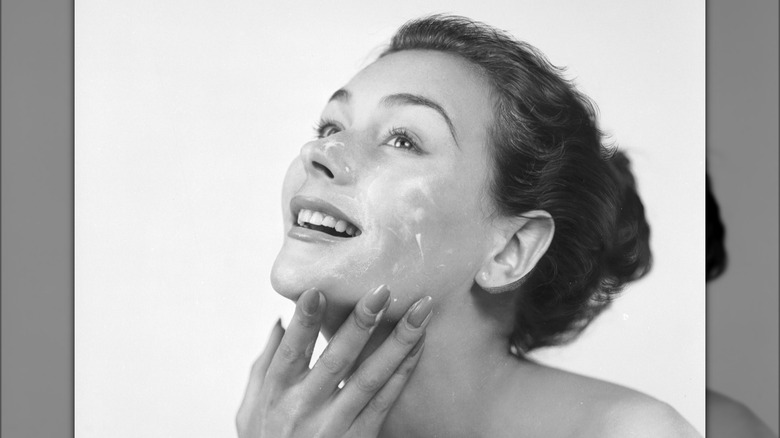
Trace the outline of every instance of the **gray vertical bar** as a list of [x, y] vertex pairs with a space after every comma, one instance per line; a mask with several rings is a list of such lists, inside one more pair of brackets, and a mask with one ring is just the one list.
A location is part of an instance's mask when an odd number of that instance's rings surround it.
[[[778, 268], [776, 263], [778, 251], [777, 229], [747, 228], [739, 217], [758, 216], [769, 226], [778, 226], [778, 65], [778, 2], [761, 0], [736, 1], [724, 0], [708, 0], [707, 5], [707, 146], [714, 194], [720, 204], [728, 240], [740, 235], [743, 240], [727, 242], [729, 265], [724, 276], [708, 285], [711, 292], [730, 283], [728, 294], [720, 295], [722, 301], [709, 300], [707, 308], [708, 385], [747, 406], [777, 433], [778, 427], [778, 358], [777, 354], [778, 308], [766, 304], [777, 301]], [[723, 330], [719, 321], [736, 326], [733, 321], [745, 321], [749, 327], [765, 331], [751, 336], [748, 328], [743, 332]], [[773, 247], [735, 251], [747, 235], [752, 237], [752, 242], [766, 242]], [[761, 371], [752, 373], [739, 366], [740, 361]], [[765, 294], [766, 300], [759, 302], [751, 298]], [[747, 265], [758, 268], [752, 271], [738, 270]], [[745, 356], [747, 344], [753, 356]], [[741, 277], [727, 277], [741, 271]], [[751, 194], [755, 199], [745, 199], [745, 194]], [[720, 361], [731, 358], [732, 362], [725, 364]], [[736, 211], [730, 207], [735, 204], [741, 207]], [[744, 304], [740, 310], [732, 304]], [[750, 211], [742, 210], [747, 205], [751, 205]], [[729, 385], [723, 389], [715, 384]], [[737, 278], [738, 282], [728, 283]]]
[[65, 437], [73, 435], [73, 7], [71, 1], [31, 0], [2, 0], [2, 174], [1, 178], [2, 216], [2, 437]]

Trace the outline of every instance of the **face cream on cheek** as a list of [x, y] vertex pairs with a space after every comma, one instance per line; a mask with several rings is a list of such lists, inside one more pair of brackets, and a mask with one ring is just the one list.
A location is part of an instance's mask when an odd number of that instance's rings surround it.
[[272, 287], [281, 295], [295, 301], [304, 290], [314, 287], [322, 291], [325, 295], [329, 305], [344, 306], [352, 306], [369, 290], [387, 282], [384, 276], [376, 275], [377, 255], [370, 254], [360, 248], [350, 248], [339, 244], [328, 246], [292, 240], [288, 240], [283, 245], [274, 263], [271, 274]]
[[453, 189], [443, 182], [440, 187], [431, 187], [425, 178], [417, 178], [409, 188], [406, 184], [402, 186], [410, 189], [395, 201], [400, 207], [392, 216], [392, 225], [388, 224], [388, 228], [395, 239], [399, 250], [399, 259], [393, 266], [394, 277], [399, 281], [404, 278], [416, 280], [411, 285], [424, 292], [432, 287], [441, 288], [470, 288], [486, 249], [487, 236], [483, 224], [482, 210], [463, 202], [460, 196], [433, 198], [432, 193], [451, 193]]
[[344, 143], [330, 140], [330, 141], [325, 142], [322, 146], [323, 151], [326, 153], [330, 152], [332, 148], [338, 148], [342, 149], [345, 147]]
[[[275, 289], [284, 296], [294, 300], [304, 290], [311, 287], [320, 288], [325, 294], [329, 304], [339, 311], [352, 307], [366, 292], [381, 284], [387, 284], [393, 296], [403, 304], [425, 295], [461, 287], [473, 280], [473, 259], [479, 255], [473, 243], [479, 218], [463, 199], [464, 191], [459, 190], [450, 176], [439, 177], [433, 172], [419, 177], [420, 171], [412, 175], [396, 171], [389, 172], [377, 167], [373, 173], [361, 168], [362, 177], [340, 195], [350, 199], [342, 199], [341, 204], [350, 203], [355, 218], [361, 225], [363, 234], [331, 245], [312, 244], [287, 239], [274, 266], [272, 278]], [[334, 141], [325, 143], [322, 147], [335, 152], [344, 145]]]
[[[406, 259], [413, 257], [418, 264], [425, 264], [425, 253], [423, 247], [423, 241], [425, 233], [427, 212], [424, 204], [429, 203], [429, 197], [422, 188], [416, 188], [397, 200], [398, 208], [394, 209], [391, 213], [384, 216], [382, 221], [384, 224], [380, 227], [386, 230], [396, 242], [396, 246], [406, 249], [398, 252], [404, 253]], [[408, 250], [416, 246], [416, 253]]]
[[442, 272], [442, 260], [446, 259], [441, 252], [453, 237], [445, 225], [442, 218], [435, 216], [440, 213], [434, 208], [434, 214], [428, 214], [429, 198], [423, 191], [413, 190], [404, 197], [395, 201], [400, 208], [385, 215], [378, 229], [384, 230], [383, 237], [377, 247], [382, 255], [379, 262], [385, 265], [384, 270], [390, 275], [392, 284], [397, 288], [391, 290], [401, 289], [412, 295], [425, 291], [429, 287], [429, 282]]
[[419, 251], [420, 251], [420, 255], [423, 262], [424, 264], [425, 259], [424, 252], [422, 248], [422, 233], [417, 233], [416, 232], [415, 237]]

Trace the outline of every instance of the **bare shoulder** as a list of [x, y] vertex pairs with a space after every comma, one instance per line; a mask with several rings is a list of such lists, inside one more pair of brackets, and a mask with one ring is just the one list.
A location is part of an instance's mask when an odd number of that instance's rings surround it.
[[608, 407], [600, 417], [601, 421], [591, 424], [592, 432], [588, 436], [596, 436], [608, 438], [630, 437], [635, 438], [673, 438], [702, 437], [673, 407], [668, 404], [641, 393], [631, 391], [624, 396], [609, 403]]
[[724, 437], [773, 438], [777, 436], [745, 405], [720, 393], [707, 389], [707, 424], [708, 436], [715, 438]]
[[615, 384], [582, 376], [577, 376], [588, 381], [588, 387], [594, 396], [594, 401], [587, 413], [587, 417], [583, 419], [583, 427], [580, 436], [607, 438], [689, 438], [701, 437], [700, 433], [695, 430], [691, 424], [680, 415], [678, 411], [668, 404], [641, 392]]
[[[529, 422], [517, 423], [515, 431], [524, 431], [523, 436], [595, 438], [684, 438], [701, 436], [673, 407], [646, 394], [617, 384], [538, 364], [530, 373], [526, 374], [524, 382], [518, 384], [522, 388], [513, 388], [514, 393], [522, 395], [526, 402], [520, 411], [536, 420], [529, 430]], [[515, 408], [515, 418], [520, 419]]]

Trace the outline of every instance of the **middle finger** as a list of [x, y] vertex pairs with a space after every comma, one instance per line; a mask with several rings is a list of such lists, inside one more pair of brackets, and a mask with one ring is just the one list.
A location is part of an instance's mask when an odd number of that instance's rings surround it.
[[344, 379], [367, 342], [372, 332], [390, 301], [390, 293], [386, 286], [382, 285], [364, 297], [355, 307], [353, 311], [334, 336], [306, 378], [313, 391], [318, 391], [323, 397], [328, 396], [334, 391], [340, 382]]

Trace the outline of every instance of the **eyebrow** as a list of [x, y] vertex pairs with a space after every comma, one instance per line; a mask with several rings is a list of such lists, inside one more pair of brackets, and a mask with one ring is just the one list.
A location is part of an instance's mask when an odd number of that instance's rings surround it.
[[346, 103], [348, 103], [351, 97], [351, 96], [350, 92], [345, 89], [340, 89], [333, 93], [333, 94], [328, 101], [328, 102], [335, 101], [340, 101]]
[[[430, 108], [434, 110], [440, 114], [446, 123], [448, 127], [452, 137], [459, 149], [460, 148], [452, 121], [443, 107], [434, 101], [423, 96], [409, 93], [398, 93], [383, 97], [381, 103], [386, 106], [411, 105], [422, 106]], [[339, 101], [345, 103], [349, 103], [352, 94], [346, 89], [339, 89], [330, 97], [329, 102], [334, 101]]]
[[381, 103], [388, 106], [401, 105], [414, 105], [427, 107], [432, 109], [439, 113], [443, 118], [447, 125], [455, 143], [460, 148], [452, 121], [442, 106], [432, 100], [420, 95], [405, 93], [399, 93], [386, 96], [382, 99]]

